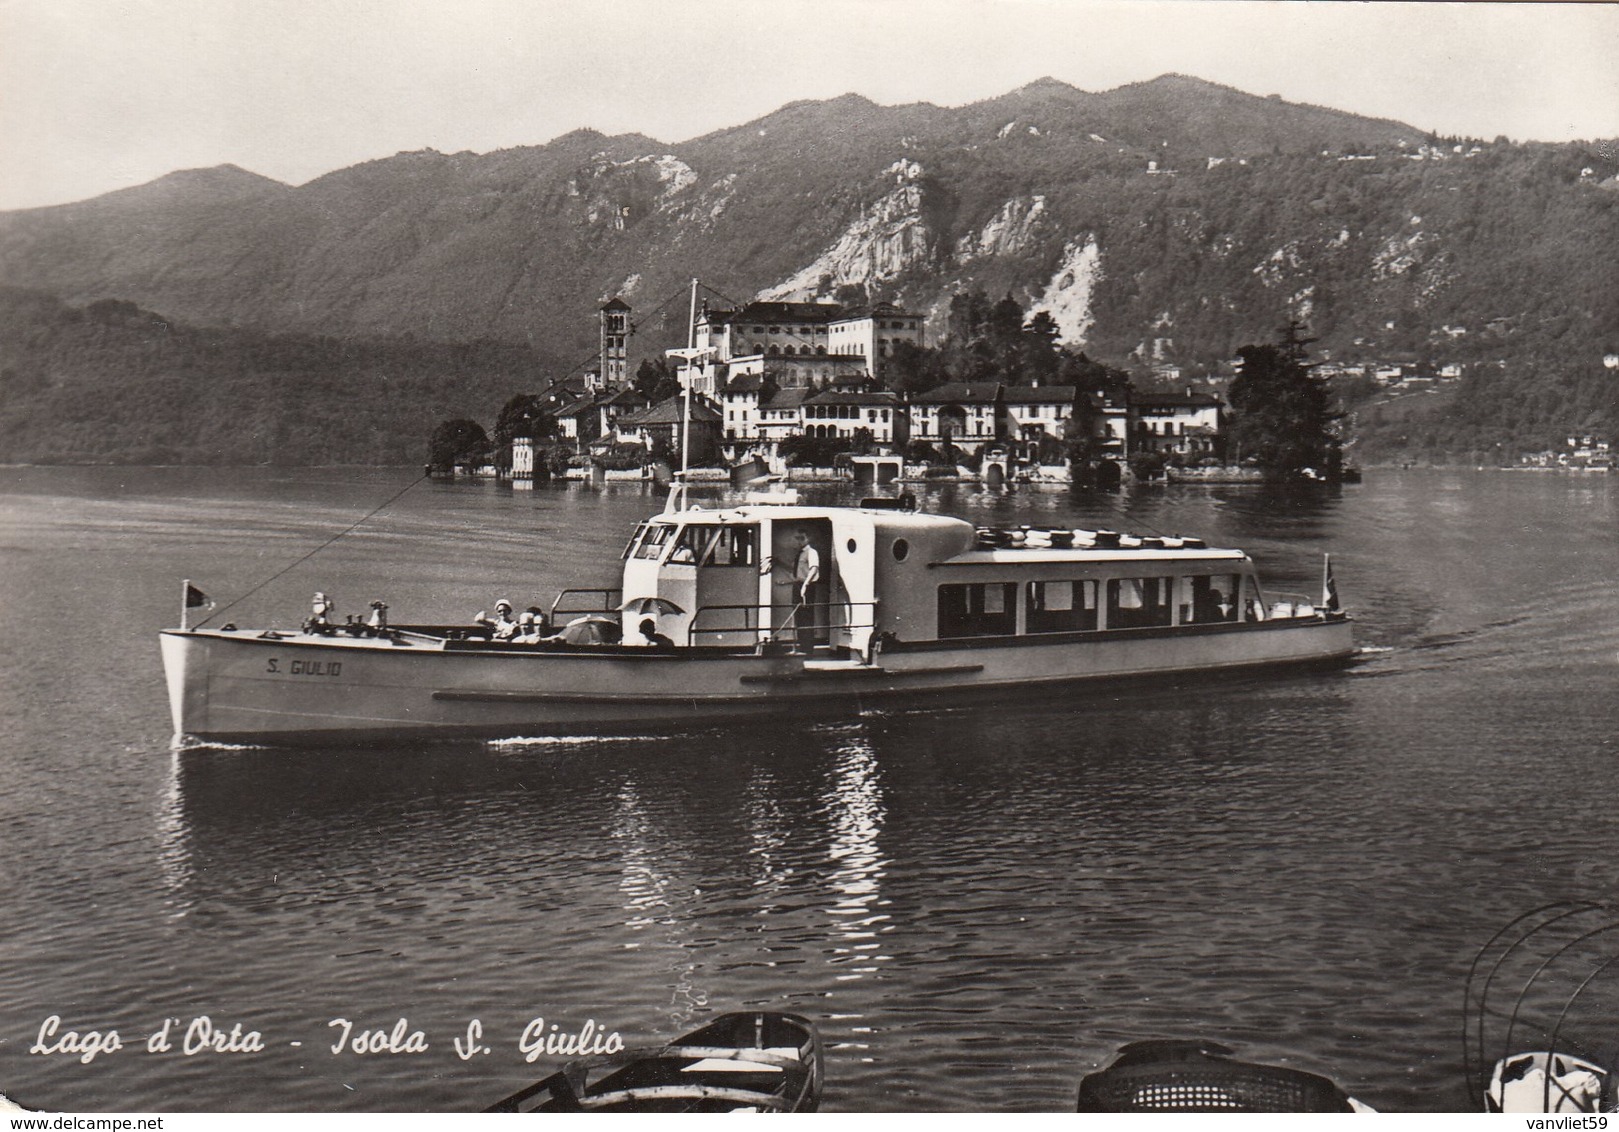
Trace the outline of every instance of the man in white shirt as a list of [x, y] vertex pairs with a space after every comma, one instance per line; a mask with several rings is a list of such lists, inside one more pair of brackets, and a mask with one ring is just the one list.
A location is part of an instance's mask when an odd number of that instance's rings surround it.
[[821, 576], [819, 552], [810, 543], [806, 531], [799, 529], [792, 533], [791, 542], [796, 551], [794, 578], [800, 608], [794, 621], [800, 649], [807, 652], [814, 648], [818, 619], [818, 606], [821, 602], [819, 581]]

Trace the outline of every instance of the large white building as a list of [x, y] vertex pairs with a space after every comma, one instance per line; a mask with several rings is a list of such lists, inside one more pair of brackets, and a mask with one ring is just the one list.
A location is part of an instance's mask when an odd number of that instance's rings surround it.
[[884, 301], [866, 311], [849, 314], [832, 320], [828, 325], [828, 343], [830, 352], [835, 355], [866, 358], [869, 374], [880, 381], [886, 379], [889, 360], [897, 346], [902, 343], [922, 346], [922, 316], [906, 312]]
[[708, 361], [725, 364], [730, 377], [754, 375], [770, 376], [780, 388], [804, 387], [812, 383], [826, 383], [861, 376], [882, 379], [893, 351], [900, 342], [922, 345], [922, 318], [884, 302], [867, 309], [852, 310], [835, 303], [797, 302], [753, 302], [734, 309], [703, 308], [696, 323], [694, 343]]

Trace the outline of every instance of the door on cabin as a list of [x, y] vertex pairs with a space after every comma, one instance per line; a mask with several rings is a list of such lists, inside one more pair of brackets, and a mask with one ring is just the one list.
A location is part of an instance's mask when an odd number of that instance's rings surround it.
[[[806, 651], [815, 645], [826, 643], [831, 596], [836, 586], [836, 571], [831, 541], [831, 523], [829, 519], [780, 520], [773, 524], [771, 546], [771, 623], [776, 640], [789, 643], [796, 641]], [[818, 565], [818, 576], [809, 584], [807, 598], [802, 595], [801, 577], [812, 560]], [[813, 560], [804, 554], [805, 547], [814, 549]]]

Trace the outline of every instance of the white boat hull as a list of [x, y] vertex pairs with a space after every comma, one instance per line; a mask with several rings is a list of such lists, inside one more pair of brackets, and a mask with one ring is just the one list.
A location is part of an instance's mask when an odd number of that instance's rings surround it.
[[872, 662], [706, 649], [667, 652], [612, 646], [548, 649], [455, 648], [431, 637], [402, 634], [402, 641], [297, 634], [273, 637], [227, 631], [165, 631], [160, 638], [176, 737], [212, 743], [329, 744], [403, 738], [507, 737], [657, 730], [692, 722], [767, 715], [794, 705], [846, 710], [900, 698], [981, 691], [1006, 693], [1080, 681], [1342, 662], [1353, 652], [1349, 619], [1317, 617], [1243, 625], [1142, 630], [891, 646]]

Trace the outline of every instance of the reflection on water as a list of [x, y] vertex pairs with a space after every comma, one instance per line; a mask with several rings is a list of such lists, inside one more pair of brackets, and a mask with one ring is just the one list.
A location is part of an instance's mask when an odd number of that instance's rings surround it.
[[[382, 749], [173, 751], [151, 629], [173, 619], [177, 578], [205, 578], [210, 593], [240, 593], [398, 489], [384, 474], [165, 473], [26, 470], [0, 496], [0, 600], [7, 608], [76, 609], [93, 593], [111, 628], [100, 641], [21, 618], [0, 661], [0, 713], [10, 748], [0, 818], [10, 929], [0, 956], [0, 1083], [25, 1102], [56, 1109], [472, 1109], [555, 1067], [516, 1056], [516, 1036], [532, 1017], [573, 1031], [589, 1019], [636, 1044], [672, 1036], [724, 1009], [770, 1005], [819, 1018], [829, 1047], [827, 1109], [1067, 1109], [1079, 1077], [1130, 1039], [1199, 1036], [1330, 1075], [1379, 1108], [1469, 1109], [1455, 1042], [1468, 963], [1499, 925], [1550, 899], [1604, 898], [1617, 884], [1619, 606], [1612, 585], [1618, 527], [1611, 482], [1465, 473], [1388, 474], [1336, 492], [1207, 487], [1097, 493], [925, 487], [923, 500], [981, 523], [1057, 522], [1195, 534], [1252, 551], [1270, 587], [1309, 591], [1327, 550], [1366, 655], [1346, 671], [1228, 679], [1144, 679], [1133, 686], [915, 704], [819, 723], [795, 717], [647, 739], [572, 738]], [[387, 598], [399, 615], [453, 620], [510, 595], [594, 582], [651, 501], [639, 491], [535, 491], [434, 485], [247, 603], [247, 615], [300, 616], [309, 589]], [[57, 1012], [66, 1024], [144, 1034], [164, 1016], [243, 1022], [274, 1040], [249, 1062], [110, 1056], [89, 1067], [25, 1053], [40, 1020]], [[326, 1023], [337, 1016], [385, 1029], [404, 1016], [433, 1046], [415, 1059], [332, 1057]], [[463, 1064], [448, 1044], [476, 1016], [496, 1052]]]
[[[835, 980], [846, 983], [874, 977], [891, 957], [881, 954], [880, 934], [893, 930], [880, 887], [887, 862], [880, 853], [879, 840], [885, 815], [879, 773], [873, 748], [861, 738], [853, 737], [838, 751], [833, 780], [825, 801], [833, 829], [829, 856], [835, 868], [827, 884], [838, 900], [830, 908], [829, 964], [836, 970]], [[859, 1015], [842, 1015], [839, 1029], [852, 1035], [833, 1047], [869, 1062], [869, 1026], [859, 1025]]]
[[168, 892], [165, 902], [171, 916], [177, 918], [185, 916], [190, 910], [188, 891], [193, 887], [190, 852], [182, 806], [183, 796], [181, 782], [182, 752], [176, 750], [171, 753], [168, 778], [155, 813], [155, 857], [163, 883]]
[[701, 894], [701, 887], [689, 888], [679, 869], [685, 862], [680, 847], [669, 843], [653, 826], [631, 779], [626, 779], [619, 791], [612, 833], [621, 848], [622, 876], [619, 886], [625, 900], [625, 930], [646, 934], [625, 941], [625, 949], [647, 949], [663, 954], [670, 988], [669, 1019], [676, 1029], [683, 1029], [704, 1013], [708, 998], [698, 984], [698, 964], [688, 938], [690, 927], [688, 908]]
[[[885, 816], [874, 753], [869, 745], [855, 740], [838, 752], [833, 784], [825, 802], [832, 819], [832, 842], [828, 853], [835, 869], [827, 883], [839, 899], [829, 910], [832, 928], [847, 946], [833, 953], [851, 955], [859, 962], [870, 962], [882, 957], [860, 953], [873, 951], [879, 946], [873, 941], [879, 925], [889, 918], [878, 910], [883, 906], [880, 884], [885, 863], [877, 843]], [[837, 977], [843, 981], [876, 973], [876, 966], [858, 966]]]

